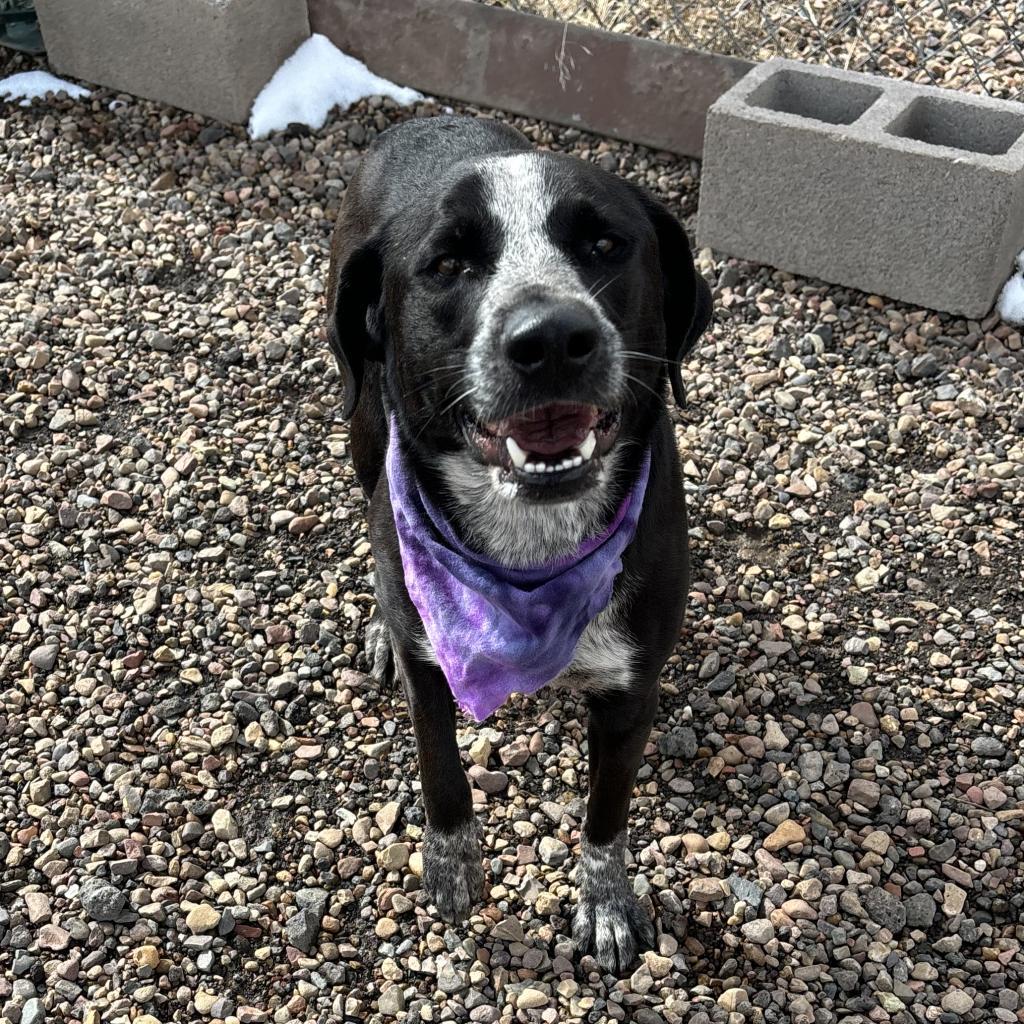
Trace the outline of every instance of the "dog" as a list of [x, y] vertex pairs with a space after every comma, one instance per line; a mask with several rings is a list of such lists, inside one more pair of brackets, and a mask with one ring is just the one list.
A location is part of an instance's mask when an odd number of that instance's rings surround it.
[[577, 158], [537, 150], [514, 128], [492, 119], [449, 116], [406, 121], [376, 138], [348, 186], [332, 238], [325, 328], [343, 383], [342, 415], [351, 421], [351, 455], [368, 507], [377, 607], [366, 633], [374, 673], [400, 677], [415, 730], [424, 811], [422, 886], [447, 920], [464, 920], [482, 893], [481, 836], [456, 741], [457, 703], [481, 719], [508, 695], [556, 682], [587, 693], [590, 796], [581, 835], [573, 934], [577, 947], [612, 972], [624, 971], [655, 939], [654, 926], [633, 893], [625, 868], [628, 804], [656, 712], [660, 672], [680, 634], [688, 585], [687, 519], [679, 461], [666, 401], [668, 387], [683, 402], [680, 363], [711, 320], [711, 293], [694, 265], [687, 237], [676, 218], [641, 188]]

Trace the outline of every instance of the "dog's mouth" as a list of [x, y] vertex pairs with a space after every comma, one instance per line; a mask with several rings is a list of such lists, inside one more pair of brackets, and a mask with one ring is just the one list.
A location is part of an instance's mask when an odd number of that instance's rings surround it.
[[594, 405], [566, 402], [555, 402], [536, 407], [525, 412], [497, 421], [480, 420], [467, 413], [463, 413], [463, 424], [467, 438], [484, 463], [500, 467], [511, 478], [523, 484], [546, 486], [583, 478], [596, 469], [601, 459], [614, 445], [620, 426], [619, 410], [602, 409]]

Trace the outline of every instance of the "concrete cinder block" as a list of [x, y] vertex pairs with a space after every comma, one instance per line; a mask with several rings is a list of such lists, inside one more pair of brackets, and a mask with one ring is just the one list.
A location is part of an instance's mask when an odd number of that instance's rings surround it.
[[987, 314], [1024, 243], [1024, 105], [784, 60], [772, 60], [754, 69], [712, 105], [707, 119], [697, 232], [698, 243], [721, 252], [926, 307], [976, 318]]
[[256, 95], [282, 63], [310, 35], [306, 0], [88, 0], [35, 0], [50, 64], [57, 72], [234, 123], [244, 123]]

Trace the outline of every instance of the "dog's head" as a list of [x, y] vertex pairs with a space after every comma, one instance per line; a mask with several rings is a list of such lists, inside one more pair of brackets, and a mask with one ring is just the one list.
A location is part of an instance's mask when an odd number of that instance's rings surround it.
[[679, 363], [707, 325], [711, 309], [710, 292], [693, 265], [687, 237], [674, 216], [639, 187], [574, 158], [526, 151], [464, 160], [444, 169], [429, 186], [403, 198], [400, 211], [382, 219], [341, 265], [329, 327], [345, 383], [347, 416], [354, 410], [366, 361], [384, 361], [388, 401], [413, 449], [424, 457], [457, 459], [464, 477], [524, 503], [569, 503], [602, 484], [616, 449], [645, 436], [662, 402], [666, 375], [678, 400], [683, 399]]

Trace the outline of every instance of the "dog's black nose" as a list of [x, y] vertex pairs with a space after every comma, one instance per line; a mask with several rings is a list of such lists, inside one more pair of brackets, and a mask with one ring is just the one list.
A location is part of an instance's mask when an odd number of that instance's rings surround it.
[[550, 373], [579, 370], [586, 366], [597, 349], [600, 336], [598, 323], [592, 313], [582, 304], [532, 301], [520, 305], [507, 317], [503, 334], [503, 347], [506, 357], [520, 373], [527, 375], [543, 372]]

